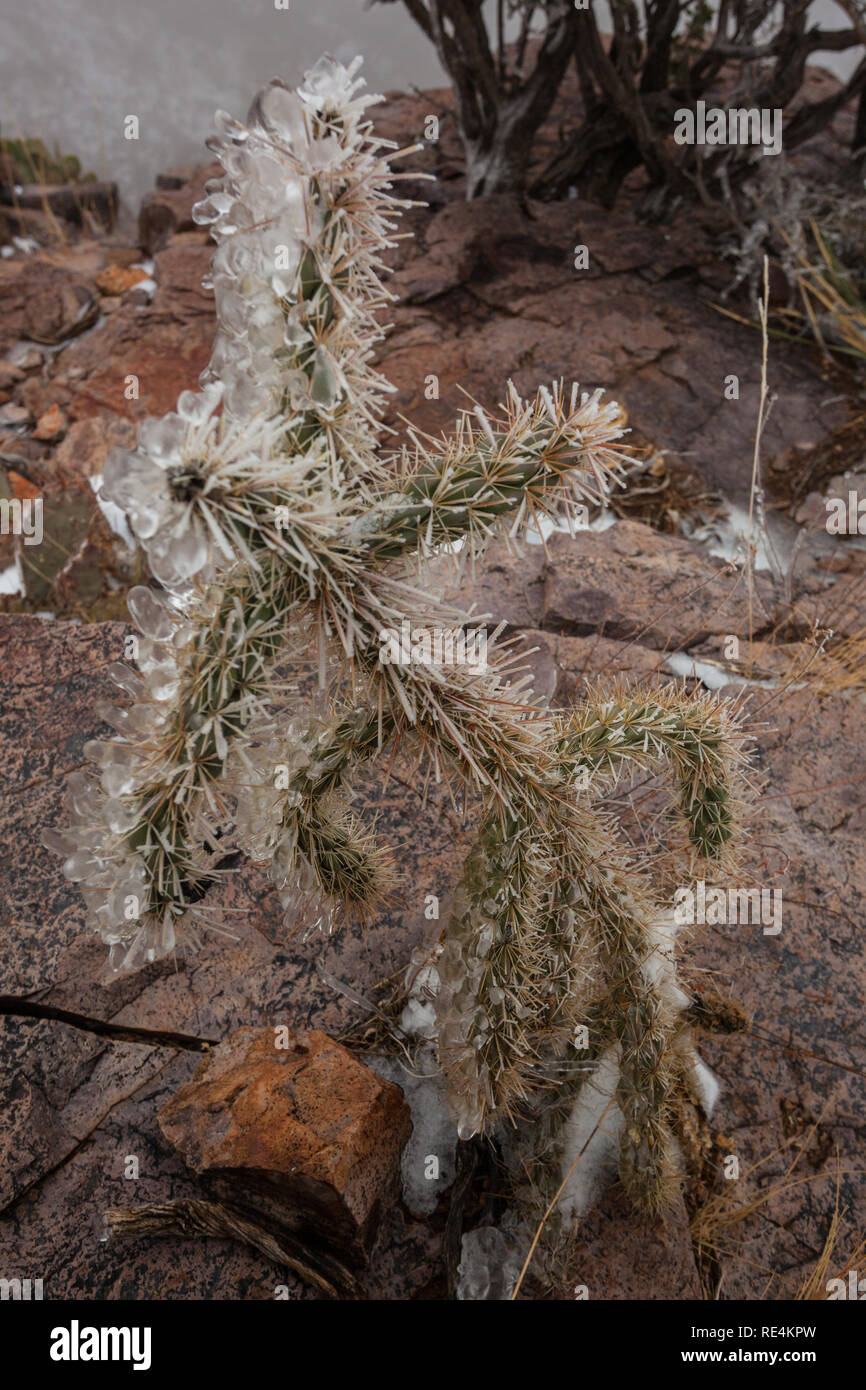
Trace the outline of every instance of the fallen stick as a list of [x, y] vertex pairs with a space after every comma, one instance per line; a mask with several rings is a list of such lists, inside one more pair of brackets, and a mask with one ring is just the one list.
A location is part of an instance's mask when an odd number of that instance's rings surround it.
[[332, 1256], [320, 1250], [312, 1251], [282, 1230], [278, 1235], [268, 1231], [237, 1209], [226, 1204], [194, 1199], [184, 1199], [171, 1202], [146, 1204], [136, 1208], [109, 1209], [104, 1214], [110, 1235], [124, 1237], [147, 1236], [200, 1236], [221, 1237], [243, 1241], [277, 1265], [286, 1266], [315, 1287], [328, 1299], [365, 1298], [364, 1292], [353, 1274]]
[[124, 1041], [159, 1046], [167, 1046], [182, 1050], [205, 1052], [218, 1045], [219, 1040], [202, 1038], [168, 1030], [154, 1029], [112, 1023], [27, 999], [6, 995], [0, 995], [0, 1016], [12, 1016], [63, 1022], [72, 1027], [117, 1041]]

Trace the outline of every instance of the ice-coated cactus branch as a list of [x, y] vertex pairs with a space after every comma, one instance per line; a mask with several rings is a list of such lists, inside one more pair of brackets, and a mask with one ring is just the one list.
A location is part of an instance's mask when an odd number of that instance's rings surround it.
[[660, 910], [641, 890], [640, 878], [634, 872], [612, 869], [605, 874], [593, 873], [589, 883], [587, 908], [598, 925], [600, 956], [606, 983], [606, 1018], [601, 1019], [605, 1040], [617, 1050], [619, 1071], [614, 1097], [622, 1122], [619, 1153], [619, 1176], [636, 1206], [650, 1210], [661, 1208], [666, 1201], [677, 1166], [671, 1131], [671, 1076], [673, 1031], [676, 1015], [689, 1000], [676, 983], [672, 962], [665, 952], [673, 949], [660, 930]]
[[[527, 1110], [527, 1100], [563, 1083], [563, 1074], [577, 1066], [583, 1081], [570, 1087], [575, 1112], [583, 1105], [583, 1082], [592, 1092], [599, 1068], [609, 1074], [607, 1132], [618, 1135], [620, 1178], [637, 1206], [656, 1210], [670, 1192], [677, 1165], [671, 1130], [672, 1090], [676, 1074], [677, 1018], [690, 1000], [677, 982], [671, 918], [645, 875], [629, 862], [610, 817], [600, 817], [590, 805], [628, 770], [671, 768], [689, 846], [703, 859], [719, 860], [738, 830], [744, 751], [737, 714], [715, 697], [690, 695], [673, 686], [646, 690], [589, 691], [585, 704], [556, 718], [551, 751], [559, 781], [535, 817], [503, 823], [494, 810], [469, 858], [445, 929], [440, 969], [440, 1051], [453, 1113], [465, 1137]], [[532, 863], [531, 889], [511, 894]], [[579, 1050], [572, 1048], [574, 1028], [588, 1028]]]
[[675, 780], [679, 814], [692, 846], [705, 859], [717, 859], [734, 834], [738, 824], [738, 792], [745, 759], [735, 707], [729, 702], [721, 703], [710, 694], [693, 693], [687, 699], [672, 685], [630, 693], [608, 687], [588, 690], [580, 706], [564, 720], [557, 751], [563, 762], [566, 777], [573, 779], [585, 774], [598, 791], [615, 785], [623, 771], [628, 775], [638, 769], [655, 772], [667, 764]]
[[[382, 633], [406, 619], [433, 618], [459, 630], [467, 617], [430, 599], [408, 567], [460, 539], [475, 556], [498, 529], [518, 537], [543, 513], [602, 496], [618, 471], [622, 413], [615, 404], [554, 384], [525, 403], [510, 384], [501, 418], [466, 409], [452, 438], [432, 441], [410, 431], [411, 445], [392, 457], [378, 451], [387, 381], [370, 365], [391, 296], [381, 278], [397, 215], [408, 203], [394, 194], [393, 147], [373, 137], [356, 68], [323, 59], [295, 93], [276, 81], [256, 97], [245, 124], [219, 112], [213, 149], [225, 168], [194, 213], [218, 240], [211, 273], [219, 327], [201, 392], [183, 392], [173, 414], [143, 423], [134, 452], [116, 451], [106, 463], [102, 495], [125, 510], [162, 590], [141, 586], [130, 594], [130, 611], [139, 629], [137, 671], [116, 662], [110, 673], [134, 703], [100, 710], [118, 735], [87, 746], [98, 772], [77, 774], [70, 788], [71, 830], [50, 840], [65, 859], [64, 872], [86, 889], [90, 921], [112, 946], [112, 961], [133, 966], [191, 941], [208, 919], [207, 890], [239, 845], [269, 864], [284, 897], [296, 889], [368, 911], [387, 876], [383, 859], [348, 808], [346, 785], [321, 785], [322, 744], [336, 738], [336, 762], [359, 757], [339, 715], [312, 730], [292, 721], [292, 748], [284, 754], [287, 695], [283, 670], [314, 656], [323, 689], [350, 679], [363, 724], [374, 720], [379, 748], [387, 725], [420, 739], [439, 774], [449, 767], [508, 801], [544, 777], [540, 711], [531, 706], [498, 647], [483, 673], [381, 662]], [[274, 770], [285, 763], [306, 781], [280, 784]]]
[[[438, 966], [441, 984], [437, 1007], [439, 1022], [439, 1054], [458, 1131], [464, 1139], [481, 1130], [493, 1115], [509, 1115], [524, 1101], [537, 1077], [538, 1052], [533, 1040], [542, 1028], [554, 990], [555, 950], [553, 938], [546, 934], [548, 889], [555, 870], [551, 848], [542, 830], [525, 815], [500, 815], [496, 807], [485, 823], [477, 843], [467, 860], [444, 935], [444, 948]], [[567, 985], [560, 979], [560, 995], [567, 995]], [[571, 965], [570, 951], [564, 965]]]
[[219, 326], [209, 373], [225, 386], [227, 414], [244, 420], [261, 414], [280, 421], [283, 454], [305, 455], [311, 444], [326, 449], [335, 478], [365, 481], [369, 470], [375, 474], [378, 419], [390, 385], [369, 363], [374, 347], [385, 331], [379, 317], [394, 298], [382, 282], [382, 257], [396, 228], [393, 219], [409, 203], [392, 192], [396, 176], [388, 161], [400, 156], [392, 142], [375, 139], [364, 112], [380, 98], [362, 94], [358, 58], [348, 67], [325, 59], [309, 72], [297, 93], [275, 80], [256, 96], [245, 124], [222, 112], [216, 113], [217, 135], [207, 142], [224, 167], [224, 177], [206, 188], [208, 197], [194, 209], [195, 220], [210, 227], [218, 245], [211, 270]]

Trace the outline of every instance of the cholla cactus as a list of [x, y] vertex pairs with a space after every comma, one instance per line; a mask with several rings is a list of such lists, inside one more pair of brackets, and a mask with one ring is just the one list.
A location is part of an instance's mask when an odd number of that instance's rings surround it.
[[[671, 1124], [675, 1087], [700, 1091], [692, 1072], [701, 1066], [680, 1016], [690, 1000], [676, 980], [672, 915], [618, 841], [615, 825], [585, 804], [610, 789], [625, 772], [670, 766], [677, 791], [676, 811], [682, 847], [697, 862], [729, 863], [740, 819], [742, 742], [736, 711], [711, 696], [694, 696], [670, 686], [647, 691], [592, 690], [581, 708], [556, 716], [546, 751], [559, 785], [545, 787], [531, 814], [506, 815], [494, 804], [467, 864], [445, 932], [439, 967], [440, 1054], [448, 1077], [452, 1108], [463, 1137], [491, 1128], [502, 1117], [513, 1117], [554, 1089], [553, 1104], [546, 1119], [553, 1154], [561, 1156], [563, 1179], [603, 1115], [603, 1136], [618, 1141], [620, 1178], [637, 1206], [659, 1208], [672, 1188], [678, 1162]], [[580, 1206], [566, 1185], [564, 1207]], [[578, 1194], [585, 1187], [582, 1171], [572, 1185]]]
[[[207, 890], [245, 854], [267, 867], [289, 915], [330, 928], [335, 908], [369, 915], [390, 881], [388, 860], [350, 808], [351, 774], [359, 764], [404, 738], [420, 744], [437, 778], [454, 772], [488, 800], [483, 831], [469, 865], [443, 953], [440, 1048], [461, 1130], [472, 1132], [531, 1098], [550, 1058], [563, 1059], [576, 1023], [598, 1019], [597, 1053], [616, 1052], [616, 1102], [623, 1119], [623, 1171], [635, 1196], [652, 1205], [669, 1174], [667, 1078], [679, 995], [670, 967], [655, 963], [654, 906], [602, 819], [583, 805], [574, 787], [582, 768], [598, 788], [628, 761], [673, 763], [691, 844], [703, 855], [716, 855], [731, 835], [736, 739], [719, 706], [673, 694], [601, 700], [567, 716], [543, 709], [517, 673], [507, 644], [489, 643], [486, 666], [446, 665], [422, 654], [403, 664], [380, 659], [389, 632], [432, 622], [458, 634], [469, 620], [422, 589], [424, 560], [460, 542], [471, 561], [497, 532], [516, 540], [545, 513], [567, 513], [571, 501], [602, 500], [619, 471], [623, 414], [617, 405], [554, 383], [526, 403], [510, 383], [499, 415], [466, 410], [450, 439], [418, 438], [392, 456], [378, 452], [387, 382], [370, 365], [388, 302], [381, 260], [402, 207], [389, 162], [406, 153], [373, 138], [356, 68], [320, 62], [296, 93], [275, 81], [255, 99], [245, 125], [218, 113], [219, 137], [209, 143], [226, 171], [194, 213], [218, 240], [212, 271], [219, 332], [201, 391], [182, 393], [175, 414], [143, 424], [136, 450], [115, 452], [106, 464], [102, 495], [125, 510], [159, 585], [133, 588], [128, 605], [138, 630], [137, 671], [117, 662], [108, 671], [131, 702], [98, 710], [118, 735], [85, 746], [94, 768], [69, 779], [70, 830], [47, 836], [87, 895], [88, 920], [110, 946], [112, 966], [130, 968], [198, 943], [201, 928], [215, 925]], [[293, 678], [312, 657], [321, 690], [315, 709], [302, 699]]]
[[[346, 773], [390, 739], [410, 733], [425, 745], [438, 776], [448, 764], [507, 804], [546, 779], [544, 723], [510, 673], [508, 650], [491, 644], [486, 669], [380, 663], [381, 637], [407, 619], [459, 629], [467, 619], [420, 590], [416, 570], [424, 557], [460, 540], [474, 556], [498, 528], [516, 536], [545, 512], [602, 494], [619, 466], [613, 443], [622, 434], [622, 412], [601, 398], [554, 386], [526, 404], [509, 384], [501, 418], [466, 412], [450, 440], [418, 440], [389, 459], [376, 453], [387, 382], [369, 365], [390, 295], [383, 285], [381, 259], [404, 201], [392, 191], [397, 179], [367, 121], [356, 68], [323, 59], [296, 93], [272, 82], [254, 101], [246, 125], [219, 112], [220, 137], [210, 142], [226, 170], [194, 212], [219, 241], [212, 267], [219, 332], [202, 391], [182, 393], [175, 414], [142, 424], [137, 450], [112, 454], [106, 465], [102, 495], [125, 510], [161, 588], [134, 588], [128, 605], [139, 630], [137, 672], [117, 662], [109, 672], [133, 703], [99, 710], [119, 736], [86, 746], [96, 771], [73, 774], [69, 787], [73, 828], [48, 838], [87, 895], [89, 920], [111, 946], [113, 964], [133, 966], [194, 942], [207, 919], [206, 890], [242, 850], [267, 864], [291, 911], [300, 897], [337, 901], [363, 912], [373, 907], [385, 877], [384, 859], [349, 811]], [[342, 696], [302, 726], [283, 671], [313, 653], [322, 687]]]

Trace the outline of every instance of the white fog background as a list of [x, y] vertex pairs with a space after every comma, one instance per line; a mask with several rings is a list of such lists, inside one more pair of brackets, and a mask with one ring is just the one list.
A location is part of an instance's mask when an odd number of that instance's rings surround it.
[[[40, 136], [47, 144], [78, 155], [87, 169], [118, 182], [122, 198], [134, 209], [160, 170], [179, 162], [208, 159], [202, 141], [211, 132], [213, 111], [220, 106], [243, 119], [254, 91], [276, 75], [294, 84], [323, 51], [345, 60], [362, 53], [368, 86], [376, 92], [401, 87], [443, 85], [445, 80], [434, 50], [399, 3], [364, 8], [362, 0], [291, 0], [288, 11], [274, 9], [274, 0], [0, 0], [0, 134]], [[847, 28], [846, 16], [832, 0], [814, 0], [809, 18], [830, 28]], [[818, 59], [842, 76], [854, 67], [854, 52]], [[140, 117], [139, 142], [123, 139], [123, 119], [130, 113]]]

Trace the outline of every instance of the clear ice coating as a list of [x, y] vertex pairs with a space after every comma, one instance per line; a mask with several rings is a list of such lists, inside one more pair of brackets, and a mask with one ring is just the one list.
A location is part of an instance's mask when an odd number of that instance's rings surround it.
[[127, 603], [130, 613], [139, 629], [144, 635], [158, 642], [165, 642], [171, 638], [174, 628], [174, 622], [166, 608], [156, 597], [152, 591], [144, 586], [135, 586], [130, 591], [127, 598]]
[[491, 1226], [482, 1226], [465, 1233], [462, 1238], [456, 1297], [462, 1301], [499, 1301], [511, 1299], [520, 1274], [523, 1261], [518, 1250], [498, 1228]]

